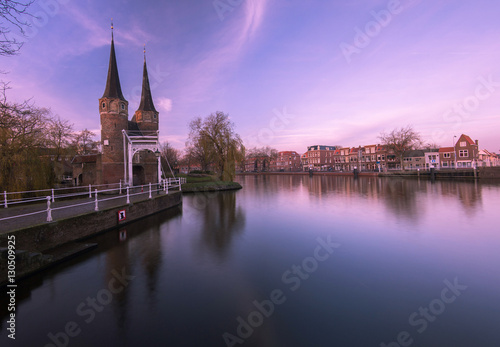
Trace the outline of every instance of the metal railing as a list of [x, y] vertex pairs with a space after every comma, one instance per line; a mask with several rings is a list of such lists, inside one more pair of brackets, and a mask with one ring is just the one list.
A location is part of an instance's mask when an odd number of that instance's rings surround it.
[[[84, 188], [86, 192], [77, 192], [73, 194], [55, 194], [55, 193], [69, 188], [40, 190], [36, 191], [14, 192], [4, 192], [4, 207], [7, 208], [9, 204], [13, 204], [30, 203], [43, 201], [47, 201], [47, 207], [37, 211], [0, 218], [0, 222], [29, 216], [43, 213], [47, 214], [46, 222], [53, 222], [52, 212], [58, 210], [69, 209], [86, 205], [94, 204], [94, 211], [99, 211], [99, 203], [101, 202], [119, 199], [125, 199], [126, 204], [130, 204], [131, 197], [143, 194], [149, 194], [147, 198], [152, 199], [154, 191], [158, 194], [163, 191], [165, 194], [169, 194], [169, 190], [177, 188], [182, 191], [182, 184], [186, 183], [186, 178], [180, 178], [174, 178], [162, 179], [160, 183], [134, 186], [122, 186], [122, 183], [103, 185], [90, 185], [87, 187], [71, 187], [74, 188]], [[83, 195], [87, 195], [91, 201], [64, 206], [56, 207], [52, 206], [56, 199], [64, 198], [79, 197]], [[24, 199], [15, 199], [7, 200], [8, 194], [42, 193], [40, 192], [50, 192], [50, 195]], [[119, 195], [105, 198], [98, 198], [104, 193], [110, 194], [114, 193]], [[114, 186], [119, 187], [98, 190], [97, 187]]]

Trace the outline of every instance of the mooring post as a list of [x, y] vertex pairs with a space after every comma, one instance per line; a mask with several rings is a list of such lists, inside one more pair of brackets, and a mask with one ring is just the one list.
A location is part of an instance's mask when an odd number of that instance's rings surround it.
[[151, 182], [149, 184], [149, 199], [153, 198], [152, 197], [152, 195]]
[[120, 184], [119, 185], [120, 189], [119, 193], [121, 196], [122, 192], [122, 182], [120, 178]]
[[8, 208], [7, 193], [8, 192], [4, 191], [4, 208]]
[[54, 189], [52, 187], [52, 203], [56, 202], [55, 201]]
[[89, 184], [89, 198], [92, 198], [91, 184]]
[[98, 198], [97, 189], [95, 189], [95, 211], [99, 211], [98, 204]]
[[51, 213], [51, 196], [48, 196], [46, 197], [47, 201], [47, 222], [51, 222], [53, 221]]
[[126, 203], [129, 204], [130, 204], [130, 197], [129, 192], [129, 188], [127, 185], [126, 192], [127, 198]]

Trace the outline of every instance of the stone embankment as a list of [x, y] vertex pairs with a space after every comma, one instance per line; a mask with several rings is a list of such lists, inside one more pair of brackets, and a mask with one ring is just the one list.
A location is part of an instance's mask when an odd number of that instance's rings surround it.
[[[51, 222], [40, 223], [34, 219], [32, 225], [10, 230], [3, 230], [0, 236], [0, 286], [6, 285], [7, 273], [6, 261], [8, 254], [7, 248], [8, 240], [15, 240], [16, 275], [17, 279], [43, 269], [95, 247], [96, 245], [76, 242], [154, 214], [178, 205], [182, 203], [182, 192], [171, 192], [167, 194], [160, 194], [128, 204], [121, 203], [116, 205], [104, 207], [98, 211], [84, 212], [75, 207], [73, 215]], [[31, 216], [23, 217], [29, 219]]]

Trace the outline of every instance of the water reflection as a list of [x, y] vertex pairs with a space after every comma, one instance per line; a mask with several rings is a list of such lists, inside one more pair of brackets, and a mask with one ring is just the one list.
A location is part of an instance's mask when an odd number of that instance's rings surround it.
[[310, 177], [306, 175], [267, 175], [261, 176], [254, 175], [250, 176], [238, 176], [239, 182], [253, 190], [257, 196], [263, 197], [271, 193], [277, 194], [283, 191], [294, 191], [305, 189], [311, 199], [320, 199], [327, 196], [336, 195], [345, 199], [362, 197], [370, 201], [383, 203], [397, 218], [401, 218], [418, 223], [419, 215], [424, 214], [426, 205], [419, 203], [419, 198], [426, 198], [432, 192], [454, 199], [460, 203], [464, 213], [470, 216], [474, 215], [482, 203], [482, 185], [475, 182], [451, 181], [441, 181], [431, 182], [427, 180], [395, 178], [361, 177], [357, 179], [346, 176], [316, 176]]
[[[336, 176], [267, 175], [237, 177], [244, 189], [236, 192], [184, 195], [182, 208], [170, 210], [86, 241], [99, 243], [98, 249], [20, 283], [18, 301], [19, 345], [47, 345], [48, 333], [62, 331], [68, 321], [76, 321], [82, 329], [82, 333], [70, 341], [69, 346], [225, 346], [222, 335], [226, 332], [236, 335], [241, 320], [248, 321], [251, 313], [259, 311], [255, 305], [270, 299], [270, 293], [277, 288], [288, 298], [257, 326], [242, 346], [377, 346], [394, 338], [401, 329], [408, 329], [408, 315], [440, 296], [444, 279], [458, 278], [470, 288], [422, 335], [412, 332], [417, 346], [472, 346], [478, 336], [498, 342], [494, 328], [500, 307], [497, 290], [500, 284], [494, 268], [500, 261], [498, 251], [500, 240], [496, 232], [495, 206], [500, 202], [500, 188], [492, 186], [463, 182], [411, 180], [368, 177], [353, 178]], [[119, 272], [135, 277], [87, 324], [74, 308], [91, 297], [98, 297]], [[342, 244], [327, 260], [314, 262], [317, 237]], [[302, 285], [295, 291], [282, 277], [285, 271], [295, 271], [299, 265], [306, 273], [292, 273]], [[0, 309], [4, 326], [6, 305], [2, 303]], [[5, 329], [1, 329], [0, 341], [6, 340]]]
[[222, 192], [218, 193], [198, 193], [195, 195], [189, 195], [184, 197], [184, 206], [188, 205], [194, 212], [190, 214], [190, 218], [198, 219], [201, 229], [200, 242], [199, 246], [203, 249], [208, 249], [223, 260], [227, 257], [227, 253], [235, 236], [242, 232], [245, 226], [245, 217], [244, 210], [237, 204], [235, 192]]

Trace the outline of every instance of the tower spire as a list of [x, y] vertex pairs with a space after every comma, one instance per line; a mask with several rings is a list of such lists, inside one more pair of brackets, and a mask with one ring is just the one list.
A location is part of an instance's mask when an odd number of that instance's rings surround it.
[[146, 56], [146, 49], [144, 44], [144, 58], [143, 77], [143, 81], [142, 88], [140, 105], [139, 106], [138, 111], [152, 111], [156, 113], [157, 112], [154, 106], [152, 97], [151, 92], [147, 69]]
[[111, 98], [118, 98], [121, 100], [126, 101], [122, 93], [119, 77], [116, 59], [114, 44], [113, 25], [113, 21], [111, 21], [111, 35], [112, 33], [111, 42], [110, 56], [109, 63], [106, 87], [102, 98], [106, 97]]

